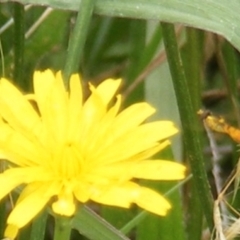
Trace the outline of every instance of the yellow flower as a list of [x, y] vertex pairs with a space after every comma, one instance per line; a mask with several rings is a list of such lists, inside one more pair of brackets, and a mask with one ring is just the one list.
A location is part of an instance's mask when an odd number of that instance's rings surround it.
[[97, 87], [89, 84], [91, 94], [84, 103], [80, 79], [78, 75], [73, 75], [70, 80], [70, 91], [66, 92], [60, 71], [55, 75], [49, 70], [42, 72], [34, 72], [34, 94], [24, 95], [7, 79], [2, 78], [0, 82], [0, 144], [1, 154], [9, 161], [9, 168], [0, 174], [0, 200], [15, 188], [23, 184], [24, 187], [14, 208], [7, 219], [8, 226], [5, 232], [6, 237], [14, 238], [17, 234], [18, 230], [34, 218], [51, 199], [53, 211], [59, 215], [72, 216], [76, 209], [76, 200], [85, 203], [90, 200], [103, 204], [128, 208], [134, 203], [146, 210], [159, 215], [165, 215], [170, 208], [170, 204], [159, 193], [138, 184], [131, 179], [173, 180], [185, 178], [185, 167], [180, 164], [163, 160], [153, 160], [149, 158], [169, 144], [168, 138], [178, 131], [170, 121], [159, 121], [148, 123], [142, 123], [156, 111], [151, 106], [144, 102], [135, 104], [120, 112], [121, 96], [114, 97], [121, 83], [121, 80], [106, 79]]

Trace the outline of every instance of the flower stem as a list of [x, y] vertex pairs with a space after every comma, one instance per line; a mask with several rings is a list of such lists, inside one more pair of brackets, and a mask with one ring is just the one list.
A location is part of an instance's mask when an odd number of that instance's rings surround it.
[[65, 84], [68, 89], [68, 81], [71, 74], [78, 71], [79, 66], [83, 55], [83, 49], [87, 36], [88, 28], [91, 18], [93, 10], [95, 0], [81, 0], [80, 6], [74, 29], [72, 35], [71, 39], [70, 39], [67, 53], [67, 57], [65, 67], [63, 73], [64, 71], [64, 73]]
[[208, 182], [203, 160], [202, 149], [198, 129], [200, 129], [198, 120], [196, 112], [194, 111], [193, 102], [183, 67], [179, 51], [177, 44], [177, 41], [173, 25], [168, 23], [161, 23], [162, 27], [163, 37], [164, 43], [174, 87], [177, 99], [180, 116], [183, 130], [184, 134], [184, 143], [186, 151], [187, 158], [189, 162], [193, 176], [193, 180], [195, 188], [201, 203], [202, 203], [202, 209], [204, 213], [210, 229], [214, 228], [213, 227], [213, 221], [212, 217], [213, 209], [213, 199]]
[[71, 228], [70, 221], [71, 219], [66, 217], [60, 216], [55, 216], [55, 223], [54, 236], [54, 240], [69, 240], [71, 235]]

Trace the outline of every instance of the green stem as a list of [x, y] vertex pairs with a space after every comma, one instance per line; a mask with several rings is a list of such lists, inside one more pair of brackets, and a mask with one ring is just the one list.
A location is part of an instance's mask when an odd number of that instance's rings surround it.
[[[186, 31], [187, 40], [185, 48], [185, 55], [186, 53], [184, 65], [185, 67], [185, 71], [187, 78], [189, 90], [194, 98], [192, 98], [193, 107], [195, 113], [199, 110], [201, 106], [201, 81], [200, 81], [202, 61], [203, 57], [203, 35], [204, 33], [200, 30], [191, 28], [187, 28]], [[187, 226], [188, 239], [201, 239], [202, 233], [203, 212], [201, 206], [201, 202], [199, 201], [197, 189], [194, 185], [193, 181], [189, 182], [189, 186], [192, 190], [192, 194], [189, 197], [188, 207], [189, 213], [186, 226]]]
[[92, 14], [95, 0], [81, 0], [80, 6], [74, 29], [69, 43], [66, 62], [65, 67], [63, 72], [64, 72], [65, 85], [68, 87], [68, 83], [70, 75], [75, 72], [77, 72], [83, 55], [83, 48], [86, 41], [88, 29]]
[[69, 240], [71, 235], [71, 228], [70, 221], [71, 219], [67, 217], [59, 216], [55, 216], [55, 223], [54, 236], [54, 240]]
[[23, 68], [24, 58], [24, 43], [25, 39], [24, 35], [25, 33], [25, 29], [24, 25], [25, 23], [24, 18], [25, 20], [25, 14], [24, 7], [22, 4], [18, 3], [14, 3], [14, 81], [22, 88], [26, 90], [27, 86], [27, 83], [23, 80], [24, 66]]
[[173, 25], [168, 23], [162, 23], [163, 38], [164, 42], [169, 65], [171, 73], [178, 104], [182, 126], [184, 134], [184, 143], [188, 160], [190, 165], [193, 176], [193, 181], [205, 215], [209, 228], [213, 230], [213, 221], [212, 217], [213, 211], [213, 198], [210, 189], [204, 165], [204, 161], [202, 153], [202, 149], [200, 141], [198, 129], [199, 123], [196, 112], [194, 111], [193, 104], [182, 64], [180, 55], [177, 44], [177, 41]]
[[203, 58], [202, 53], [204, 52], [202, 46], [203, 32], [200, 30], [191, 28], [187, 28], [186, 30], [187, 36], [187, 50], [186, 65], [185, 70], [187, 77], [188, 84], [191, 95], [195, 97], [193, 98], [192, 98], [194, 110], [196, 111], [200, 109], [201, 103], [201, 88], [200, 73], [202, 58]]

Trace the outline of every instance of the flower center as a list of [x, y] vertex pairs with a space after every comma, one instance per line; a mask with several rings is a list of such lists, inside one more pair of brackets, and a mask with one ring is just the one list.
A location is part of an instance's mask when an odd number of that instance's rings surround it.
[[58, 155], [56, 159], [57, 171], [60, 178], [71, 179], [72, 179], [80, 175], [82, 171], [82, 164], [83, 162], [82, 157], [79, 151], [76, 146], [72, 143], [66, 143], [64, 147], [59, 151], [59, 155], [57, 154]]

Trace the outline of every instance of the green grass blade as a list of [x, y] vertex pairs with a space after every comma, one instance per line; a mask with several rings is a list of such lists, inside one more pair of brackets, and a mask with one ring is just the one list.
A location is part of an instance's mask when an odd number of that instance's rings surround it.
[[[188, 86], [191, 93], [194, 111], [197, 112], [201, 107], [201, 91], [202, 89], [200, 76], [202, 71], [202, 64], [204, 56], [203, 55], [204, 52], [203, 47], [204, 33], [199, 30], [191, 28], [186, 28], [186, 42], [181, 52], [182, 57], [185, 71], [187, 78]], [[188, 237], [189, 240], [191, 239], [200, 240], [202, 235], [203, 211], [202, 213], [201, 203], [199, 200], [198, 193], [194, 185], [193, 181], [191, 181], [188, 186], [188, 189], [191, 189], [192, 193], [193, 194], [189, 194], [188, 205], [188, 216], [186, 225]]]
[[77, 230], [83, 235], [87, 237], [91, 240], [130, 240], [102, 218], [95, 213], [93, 211], [86, 207], [82, 207], [76, 214], [72, 220], [71, 222], [71, 226]]
[[[183, 1], [175, 0], [130, 0], [132, 1], [124, 0], [119, 1], [105, 0], [98, 0], [94, 9], [94, 13], [103, 15], [123, 17], [147, 19], [157, 19], [162, 21], [175, 23], [178, 22], [186, 24], [186, 25], [214, 32], [225, 36], [236, 48], [240, 49], [240, 15], [236, 9], [240, 9], [240, 0], [230, 0], [232, 1], [224, 0], [219, 1], [211, 0], [181, 0]], [[79, 7], [79, 0], [24, 0], [19, 1], [25, 4], [29, 3], [34, 4], [47, 5], [52, 7], [73, 10], [78, 11]], [[3, 0], [3, 2], [11, 2], [8, 0]]]

